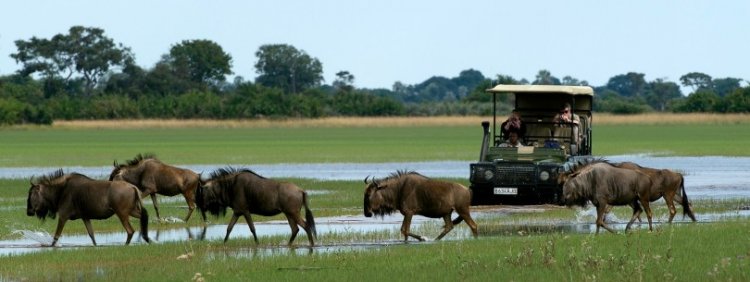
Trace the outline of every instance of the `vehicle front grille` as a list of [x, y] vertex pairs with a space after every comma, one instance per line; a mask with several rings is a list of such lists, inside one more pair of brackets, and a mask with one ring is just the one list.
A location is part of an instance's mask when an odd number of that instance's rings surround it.
[[535, 167], [532, 165], [514, 165], [512, 166], [498, 166], [497, 169], [496, 184], [503, 185], [531, 185], [535, 183]]

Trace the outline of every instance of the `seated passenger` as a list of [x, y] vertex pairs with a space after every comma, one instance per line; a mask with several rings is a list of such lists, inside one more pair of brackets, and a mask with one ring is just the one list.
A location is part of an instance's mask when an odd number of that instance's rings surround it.
[[518, 134], [518, 137], [522, 139], [525, 137], [526, 129], [526, 125], [522, 122], [520, 113], [518, 110], [514, 109], [508, 119], [501, 124], [501, 129], [502, 135], [507, 139], [511, 130], [515, 130]]
[[[570, 126], [571, 130], [570, 136], [573, 136], [573, 144], [579, 144], [580, 138], [579, 133], [580, 117], [576, 114], [572, 112], [570, 103], [565, 103], [563, 107], [558, 114], [554, 117], [553, 121], [556, 127], [565, 127]], [[555, 137], [558, 134], [553, 133]]]
[[506, 142], [500, 144], [499, 147], [511, 148], [512, 147], [525, 147], [520, 140], [519, 137], [518, 133], [515, 131], [510, 131], [508, 136], [509, 136], [508, 140], [506, 140]]

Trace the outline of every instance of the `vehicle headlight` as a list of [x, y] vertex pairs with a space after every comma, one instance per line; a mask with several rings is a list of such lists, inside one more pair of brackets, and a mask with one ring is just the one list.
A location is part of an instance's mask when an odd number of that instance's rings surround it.
[[485, 180], [490, 181], [494, 176], [494, 172], [491, 170], [485, 170], [484, 172], [484, 176]]
[[548, 171], [542, 171], [539, 175], [540, 180], [543, 181], [547, 181], [549, 179], [550, 175]]

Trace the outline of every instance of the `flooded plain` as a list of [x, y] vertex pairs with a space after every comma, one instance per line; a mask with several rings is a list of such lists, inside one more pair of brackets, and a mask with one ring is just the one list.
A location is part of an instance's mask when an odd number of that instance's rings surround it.
[[[350, 242], [324, 243], [313, 248], [307, 248], [306, 234], [301, 229], [295, 242], [296, 248], [285, 247], [291, 230], [286, 220], [254, 223], [261, 246], [273, 245], [275, 247], [256, 247], [213, 253], [210, 259], [250, 258], [274, 255], [287, 255], [377, 249], [393, 245], [403, 244], [398, 231], [401, 225], [402, 215], [396, 214], [382, 218], [367, 218], [361, 215], [316, 218], [318, 237], [345, 235], [354, 238], [362, 237], [367, 239], [355, 239]], [[750, 157], [658, 157], [646, 155], [607, 156], [613, 162], [629, 161], [650, 167], [671, 169], [684, 173], [686, 192], [692, 199], [750, 199]], [[368, 164], [352, 163], [245, 165], [232, 165], [236, 167], [247, 167], [267, 177], [276, 178], [305, 178], [325, 180], [361, 180], [366, 176], [384, 177], [397, 170], [414, 170], [430, 177], [453, 178], [466, 178], [470, 161], [436, 161], [432, 162], [383, 163]], [[544, 221], [512, 222], [506, 218], [513, 213], [532, 213], [561, 208], [556, 206], [483, 206], [473, 208], [472, 214], [478, 221], [489, 222], [493, 224], [480, 226], [480, 236], [511, 236], [548, 233], [595, 233], [595, 212], [592, 208], [576, 210], [576, 218], [556, 221]], [[46, 232], [17, 230], [19, 239], [0, 241], [0, 256], [15, 255], [52, 249], [75, 249], [92, 247], [90, 238], [84, 234], [63, 234], [56, 248], [42, 247], [52, 242], [52, 236]], [[223, 240], [228, 225], [215, 221], [205, 227], [195, 226], [150, 231], [149, 236], [157, 243], [192, 240]], [[59, 168], [34, 167], [30, 168], [0, 168], [0, 178], [24, 178], [46, 174]], [[442, 220], [415, 216], [412, 223], [412, 230], [417, 230], [430, 239], [439, 234]], [[750, 208], [742, 207], [736, 211], [708, 214], [696, 214], [699, 223], [750, 217]], [[97, 178], [106, 178], [112, 167], [64, 167], [65, 172], [78, 172]], [[124, 232], [95, 233], [98, 245], [122, 245], [126, 237]], [[243, 238], [253, 238], [248, 227], [241, 219], [233, 230], [230, 239]], [[469, 228], [464, 224], [460, 224], [444, 239], [449, 240], [463, 239], [471, 236]], [[622, 231], [629, 218], [618, 218], [611, 213], [607, 219], [612, 228]], [[191, 170], [207, 173], [224, 166], [220, 165], [185, 165]], [[667, 213], [658, 213], [654, 219], [656, 227], [667, 222]], [[689, 223], [689, 219], [683, 218], [679, 206], [675, 224]], [[146, 244], [139, 237], [134, 236], [132, 244]], [[635, 229], [649, 228], [645, 224], [635, 225]], [[175, 217], [175, 225], [183, 224]], [[324, 194], [325, 190], [312, 192]]]

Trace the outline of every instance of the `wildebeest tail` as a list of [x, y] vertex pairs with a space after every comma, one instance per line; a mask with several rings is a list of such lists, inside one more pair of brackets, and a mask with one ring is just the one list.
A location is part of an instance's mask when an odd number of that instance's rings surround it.
[[140, 191], [136, 188], [134, 187], [136, 198], [135, 196], [136, 206], [140, 208], [140, 232], [142, 237], [146, 242], [151, 243], [151, 241], [148, 236], [148, 221], [149, 221], [147, 209], [144, 207], [142, 201], [140, 197]]
[[683, 216], [688, 215], [692, 220], [694, 223], [696, 220], [695, 215], [691, 209], [687, 194], [686, 193], [684, 185], [684, 177], [681, 177], [680, 182], [681, 190], [682, 194], [682, 198]]
[[317, 239], [317, 235], [314, 218], [308, 204], [307, 193], [303, 191], [303, 202], [305, 209], [305, 220], [308, 226], [311, 231], [313, 236]]

